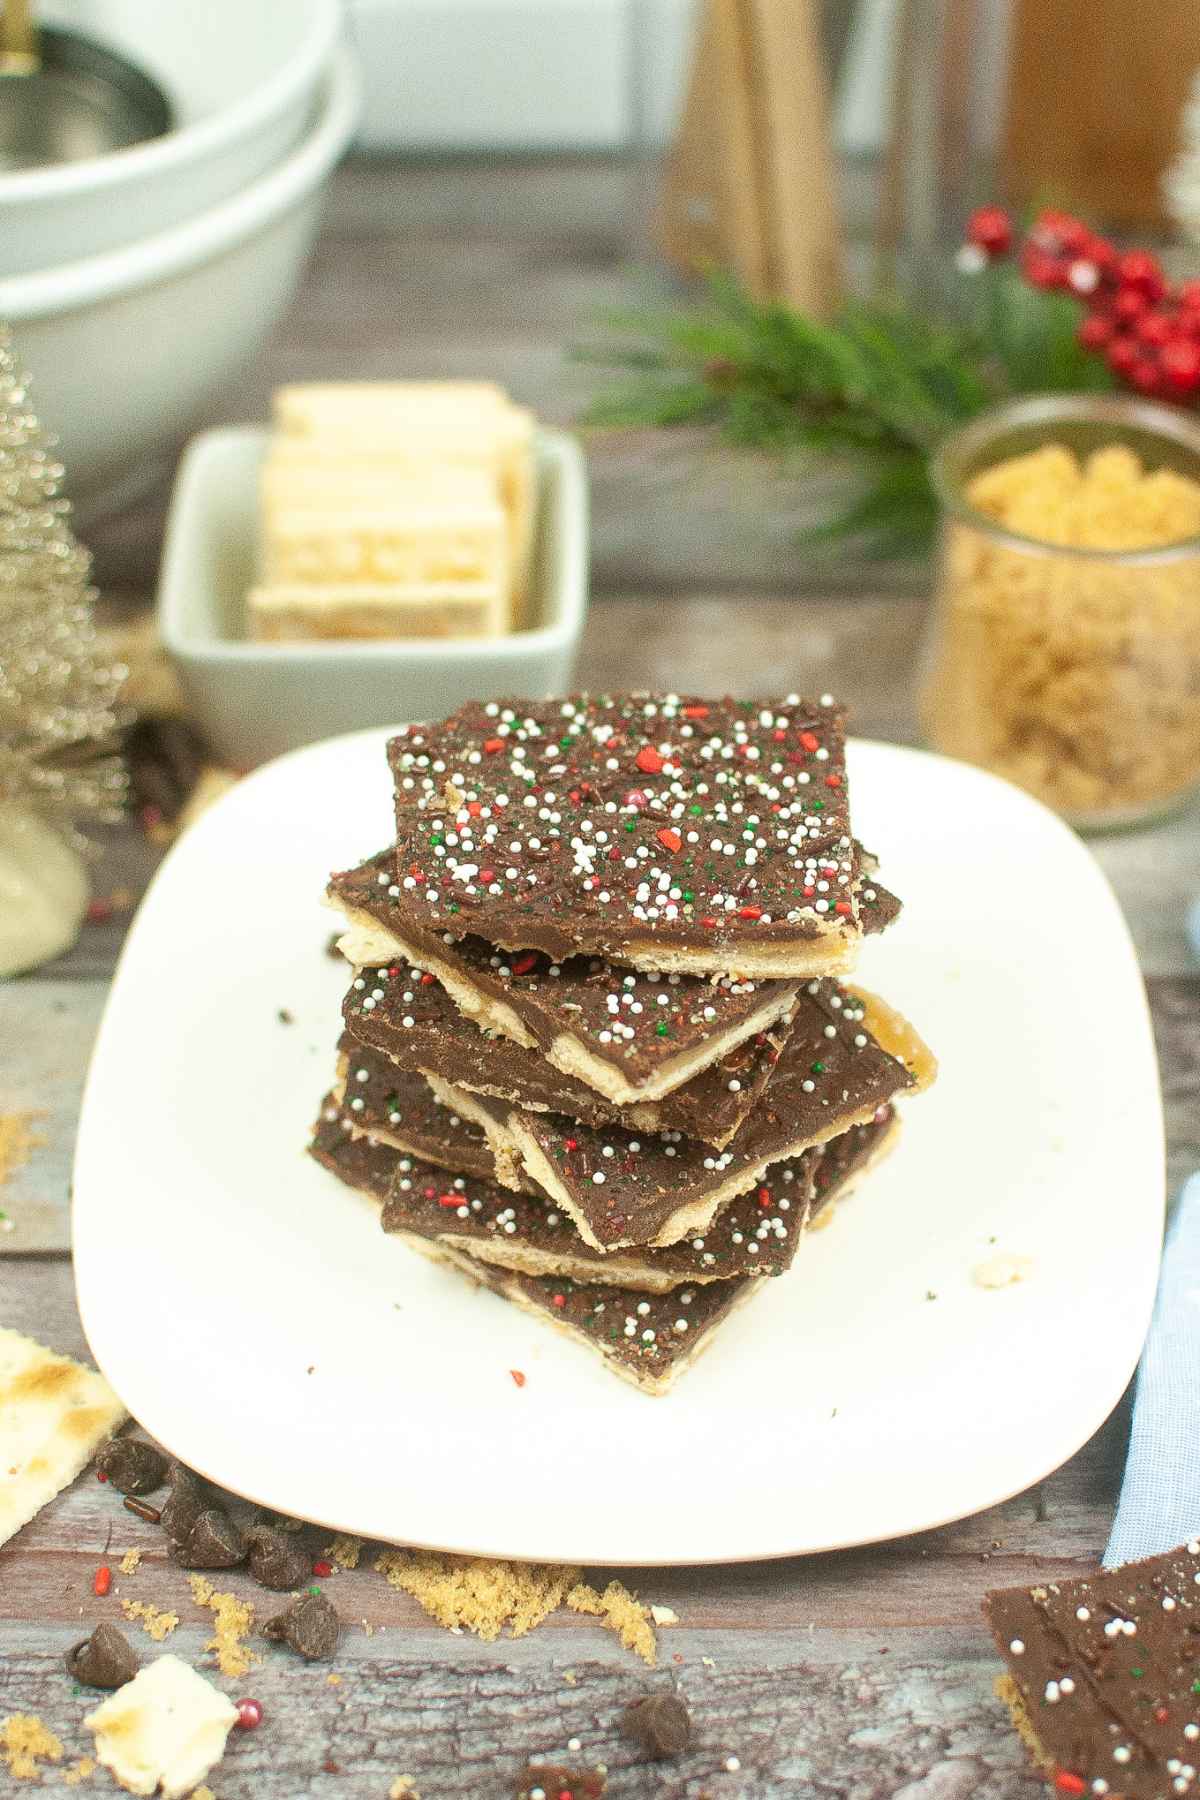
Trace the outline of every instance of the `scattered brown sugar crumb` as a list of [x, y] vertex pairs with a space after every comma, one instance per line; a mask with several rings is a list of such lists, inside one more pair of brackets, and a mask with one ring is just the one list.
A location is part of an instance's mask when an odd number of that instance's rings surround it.
[[556, 1609], [578, 1581], [580, 1570], [568, 1566], [527, 1564], [409, 1550], [384, 1551], [373, 1566], [395, 1587], [411, 1595], [434, 1620], [448, 1629], [467, 1628], [485, 1641], [496, 1640], [506, 1623], [513, 1638], [526, 1634]]
[[193, 1790], [189, 1800], [215, 1800], [212, 1790], [205, 1785]]
[[407, 1775], [399, 1775], [393, 1782], [388, 1791], [388, 1800], [420, 1800], [420, 1795]]
[[31, 1110], [0, 1114], [0, 1186], [4, 1185], [13, 1174], [27, 1163], [34, 1148], [44, 1143], [45, 1139], [32, 1129], [32, 1121], [45, 1115]]
[[162, 1610], [150, 1604], [122, 1598], [121, 1605], [125, 1617], [132, 1622], [140, 1623], [153, 1641], [161, 1642], [175, 1630], [180, 1621], [176, 1613]]
[[253, 1628], [254, 1607], [230, 1592], [218, 1592], [204, 1575], [194, 1574], [188, 1577], [192, 1595], [197, 1604], [212, 1611], [215, 1618], [215, 1632], [204, 1648], [215, 1651], [220, 1673], [228, 1677], [241, 1677], [262, 1659], [247, 1648], [244, 1641]]
[[358, 1566], [363, 1546], [362, 1539], [347, 1535], [338, 1535], [324, 1551], [323, 1556], [344, 1570], [355, 1570]]
[[119, 1569], [122, 1574], [129, 1576], [136, 1572], [141, 1562], [141, 1552], [132, 1548], [126, 1551], [119, 1564]]
[[40, 1780], [39, 1762], [61, 1762], [64, 1752], [62, 1743], [35, 1715], [12, 1714], [0, 1722], [0, 1754], [7, 1764], [9, 1772], [15, 1780]]
[[[62, 1780], [65, 1785], [72, 1787], [79, 1786], [93, 1774], [97, 1765], [93, 1758], [84, 1756], [62, 1773]], [[200, 1800], [200, 1794], [198, 1790], [191, 1800]]]
[[619, 1581], [611, 1581], [602, 1594], [586, 1583], [577, 1583], [565, 1596], [566, 1606], [579, 1613], [598, 1616], [604, 1625], [617, 1634], [623, 1646], [639, 1655], [648, 1665], [653, 1666], [657, 1660], [657, 1643], [649, 1608], [640, 1602]]

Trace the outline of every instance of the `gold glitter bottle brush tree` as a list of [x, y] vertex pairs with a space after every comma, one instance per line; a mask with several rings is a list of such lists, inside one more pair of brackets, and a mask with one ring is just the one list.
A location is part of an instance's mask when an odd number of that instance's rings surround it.
[[78, 826], [83, 819], [112, 820], [120, 816], [125, 796], [125, 771], [116, 750], [117, 720], [114, 705], [124, 669], [108, 665], [97, 655], [92, 610], [95, 591], [89, 584], [90, 559], [71, 531], [68, 502], [59, 495], [63, 471], [54, 454], [54, 443], [37, 419], [8, 332], [0, 327], [0, 976], [13, 975], [58, 955], [73, 943], [87, 906], [88, 886]]

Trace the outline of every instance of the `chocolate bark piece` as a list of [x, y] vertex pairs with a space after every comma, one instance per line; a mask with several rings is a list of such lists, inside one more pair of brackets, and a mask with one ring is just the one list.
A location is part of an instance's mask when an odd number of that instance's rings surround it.
[[554, 1067], [618, 1105], [663, 1098], [746, 1040], [778, 1023], [790, 1010], [797, 982], [648, 974], [614, 966], [597, 956], [573, 956], [560, 963], [532, 949], [509, 955], [482, 938], [434, 930], [411, 910], [395, 877], [393, 856], [385, 852], [359, 868], [332, 876], [327, 895], [346, 914], [351, 927], [340, 943], [349, 960], [366, 968], [410, 963], [435, 976], [460, 1010], [480, 1027], [537, 1052]]
[[998, 1687], [1032, 1756], [1063, 1794], [1108, 1795], [1113, 1800], [1155, 1800], [1196, 1791], [1200, 1752], [1200, 1540], [1193, 1539], [1179, 1549], [1091, 1576], [1032, 1588], [994, 1590], [985, 1597], [984, 1610], [1009, 1674]]
[[476, 932], [504, 949], [542, 949], [557, 958], [590, 951], [640, 968], [780, 977], [842, 972], [853, 966], [861, 934], [844, 752], [844, 713], [828, 695], [813, 703], [793, 694], [776, 703], [631, 694], [576, 696], [565, 700], [469, 703], [441, 724], [405, 728], [388, 744], [397, 797], [396, 871], [404, 908], [425, 931]]
[[649, 1292], [664, 1292], [686, 1280], [704, 1283], [744, 1275], [781, 1275], [790, 1265], [806, 1224], [825, 1205], [845, 1193], [890, 1146], [896, 1129], [893, 1109], [800, 1158], [772, 1169], [770, 1183], [730, 1204], [704, 1235], [666, 1248], [604, 1254], [584, 1243], [565, 1215], [543, 1198], [515, 1196], [496, 1187], [464, 1180], [447, 1184], [444, 1177], [366, 1136], [344, 1130], [335, 1107], [327, 1107], [314, 1130], [311, 1153], [349, 1185], [383, 1203], [383, 1230], [411, 1233], [466, 1249], [476, 1258], [522, 1273], [567, 1276], [580, 1281], [601, 1281]]
[[748, 1038], [678, 1088], [656, 1100], [620, 1106], [577, 1077], [554, 1067], [539, 1051], [479, 1028], [459, 1009], [441, 983], [406, 960], [388, 967], [361, 968], [354, 976], [342, 1007], [346, 1029], [355, 1040], [389, 1056], [401, 1068], [435, 1074], [460, 1086], [506, 1099], [528, 1109], [560, 1112], [600, 1127], [613, 1122], [648, 1131], [675, 1129], [721, 1147], [732, 1136], [764, 1091], [790, 1028], [790, 1015]]
[[[493, 1153], [483, 1130], [435, 1096], [421, 1073], [400, 1068], [379, 1052], [368, 1049], [344, 1033], [338, 1045], [339, 1058], [333, 1102], [355, 1127], [370, 1131], [377, 1139], [440, 1167], [490, 1180], [496, 1173]], [[508, 1165], [504, 1177], [510, 1184], [518, 1178]]]
[[647, 1292], [599, 1282], [579, 1283], [563, 1277], [526, 1275], [494, 1267], [454, 1245], [401, 1231], [400, 1239], [432, 1260], [443, 1263], [528, 1312], [544, 1318], [600, 1355], [612, 1371], [648, 1394], [665, 1394], [737, 1305], [762, 1290], [763, 1284], [750, 1277], [674, 1288], [666, 1293]]
[[874, 1116], [877, 1110], [918, 1079], [877, 1041], [867, 1026], [865, 1002], [829, 979], [808, 983], [798, 1002], [791, 1033], [764, 1098], [723, 1151], [717, 1152], [675, 1133], [642, 1135], [611, 1127], [600, 1131], [552, 1114], [524, 1113], [483, 1097], [455, 1096], [462, 1107], [471, 1104], [481, 1124], [490, 1119], [490, 1134], [498, 1154], [510, 1149], [540, 1188], [568, 1213], [582, 1237], [601, 1251], [632, 1244], [666, 1245], [704, 1232], [713, 1218], [733, 1199], [768, 1177], [771, 1166]]

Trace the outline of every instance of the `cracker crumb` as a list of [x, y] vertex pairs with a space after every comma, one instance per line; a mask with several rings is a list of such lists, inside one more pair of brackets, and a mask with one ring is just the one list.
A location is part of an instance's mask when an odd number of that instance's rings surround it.
[[418, 1791], [412, 1784], [411, 1779], [405, 1775], [399, 1775], [393, 1782], [388, 1791], [388, 1800], [421, 1800]]
[[435, 1621], [452, 1631], [468, 1629], [485, 1641], [495, 1640], [507, 1623], [510, 1637], [521, 1637], [557, 1608], [578, 1580], [580, 1571], [568, 1566], [525, 1564], [413, 1550], [386, 1550], [373, 1565], [392, 1586], [411, 1595]]
[[568, 1669], [563, 1671], [563, 1680], [568, 1686], [575, 1687], [577, 1684], [577, 1676], [574, 1669]]
[[212, 1790], [205, 1784], [193, 1791], [190, 1800], [215, 1800]]
[[656, 1627], [667, 1627], [677, 1625], [679, 1621], [678, 1616], [672, 1608], [651, 1604], [649, 1609], [652, 1621]]
[[332, 1672], [326, 1676], [327, 1685], [334, 1686], [340, 1686], [342, 1682], [342, 1676], [336, 1672]]
[[43, 1723], [39, 1717], [29, 1714], [13, 1714], [0, 1721], [0, 1754], [6, 1762], [9, 1772], [15, 1780], [40, 1780], [39, 1762], [61, 1762], [64, 1752], [62, 1743]]
[[623, 1646], [635, 1652], [651, 1667], [657, 1662], [657, 1645], [649, 1608], [639, 1601], [618, 1581], [611, 1581], [602, 1594], [586, 1583], [578, 1583], [566, 1594], [566, 1605], [574, 1611], [599, 1617], [604, 1625], [617, 1634]]
[[363, 1541], [359, 1538], [347, 1535], [338, 1535], [323, 1553], [324, 1557], [345, 1571], [357, 1569], [363, 1547]]
[[131, 1547], [123, 1556], [119, 1564], [119, 1571], [125, 1575], [133, 1575], [137, 1570], [141, 1561], [141, 1552]]
[[[63, 1771], [62, 1776], [63, 1783], [68, 1786], [79, 1786], [93, 1774], [97, 1765], [92, 1757], [84, 1756], [76, 1761], [71, 1767]], [[198, 1795], [194, 1795], [191, 1800], [198, 1800]]]
[[971, 1280], [977, 1287], [994, 1290], [1025, 1281], [1034, 1269], [1034, 1259], [1028, 1256], [1013, 1254], [999, 1254], [973, 1266]]
[[0, 1186], [4, 1185], [14, 1173], [28, 1162], [33, 1149], [45, 1143], [45, 1138], [31, 1129], [34, 1120], [45, 1116], [43, 1112], [18, 1111], [0, 1115]]
[[162, 1642], [175, 1630], [180, 1621], [176, 1613], [162, 1610], [151, 1604], [122, 1598], [121, 1607], [126, 1618], [132, 1622], [140, 1623], [153, 1641]]
[[716, 1666], [715, 1659], [709, 1656], [702, 1656], [701, 1659], [702, 1665], [709, 1668], [713, 1668]]
[[241, 1677], [260, 1661], [261, 1657], [247, 1649], [244, 1641], [252, 1629], [254, 1618], [254, 1607], [230, 1592], [218, 1592], [204, 1575], [191, 1574], [189, 1584], [193, 1598], [198, 1605], [213, 1612], [215, 1620], [215, 1634], [204, 1647], [215, 1652], [220, 1673], [228, 1677]]

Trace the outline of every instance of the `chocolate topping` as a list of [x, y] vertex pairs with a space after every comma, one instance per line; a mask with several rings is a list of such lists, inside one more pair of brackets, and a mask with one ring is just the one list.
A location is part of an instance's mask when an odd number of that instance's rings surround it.
[[398, 1067], [380, 1052], [365, 1048], [345, 1033], [339, 1043], [339, 1054], [346, 1059], [341, 1111], [356, 1125], [431, 1163], [485, 1179], [494, 1177], [494, 1159], [481, 1127], [447, 1108], [431, 1091], [422, 1074]]
[[748, 946], [794, 954], [797, 974], [812, 968], [812, 940], [835, 933], [850, 952], [859, 933], [844, 754], [844, 714], [831, 700], [764, 703], [639, 695], [580, 695], [569, 700], [468, 703], [441, 725], [405, 727], [388, 745], [397, 798], [397, 877], [412, 917], [436, 929], [471, 930], [508, 949], [540, 948], [557, 957], [583, 949], [635, 961], [684, 949], [704, 958], [704, 968], [737, 970]]
[[96, 1627], [91, 1636], [75, 1644], [66, 1654], [66, 1666], [73, 1679], [84, 1685], [104, 1689], [117, 1689], [135, 1676], [139, 1666], [137, 1655], [129, 1641], [119, 1629], [110, 1623], [102, 1623]]
[[1200, 1763], [1200, 1541], [1194, 1539], [1177, 1550], [1095, 1575], [1028, 1589], [1001, 1589], [988, 1594], [983, 1606], [1013, 1685], [1008, 1700], [1021, 1729], [1062, 1792], [1124, 1800], [1159, 1800], [1195, 1791]]
[[183, 1567], [197, 1569], [222, 1569], [236, 1566], [246, 1559], [247, 1551], [246, 1539], [222, 1508], [209, 1507], [198, 1515], [184, 1539], [173, 1539], [170, 1545], [170, 1557]]
[[104, 1474], [110, 1484], [123, 1494], [141, 1495], [156, 1490], [167, 1479], [168, 1459], [154, 1446], [142, 1440], [122, 1436], [110, 1441], [97, 1457], [96, 1468]]
[[622, 1719], [622, 1727], [626, 1734], [639, 1743], [652, 1759], [676, 1758], [687, 1750], [691, 1742], [692, 1726], [690, 1713], [681, 1698], [673, 1694], [657, 1693], [636, 1700], [627, 1707]]
[[340, 1619], [335, 1609], [323, 1593], [306, 1593], [295, 1600], [288, 1609], [263, 1624], [262, 1635], [269, 1639], [285, 1643], [307, 1660], [321, 1660], [331, 1658], [336, 1649], [340, 1632]]

